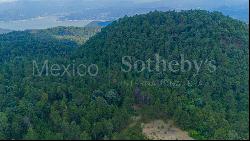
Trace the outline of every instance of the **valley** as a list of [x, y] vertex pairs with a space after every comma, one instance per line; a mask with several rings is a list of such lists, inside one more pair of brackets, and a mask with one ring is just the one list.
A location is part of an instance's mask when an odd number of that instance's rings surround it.
[[59, 20], [59, 17], [53, 16], [48, 16], [46, 17], [39, 17], [28, 19], [20, 20], [2, 21], [0, 19], [0, 27], [2, 28], [14, 30], [19, 31], [21, 31], [33, 29], [45, 29], [60, 26], [70, 26], [83, 27], [93, 21], [89, 20], [77, 20], [73, 21], [69, 20]]

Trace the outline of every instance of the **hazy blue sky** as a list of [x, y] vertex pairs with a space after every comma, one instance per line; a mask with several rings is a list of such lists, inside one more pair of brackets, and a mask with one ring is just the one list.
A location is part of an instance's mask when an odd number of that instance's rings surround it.
[[[142, 2], [147, 2], [158, 1], [156, 0], [133, 0], [131, 1]], [[17, 0], [0, 0], [0, 3], [6, 3], [10, 2], [17, 1]], [[19, 0], [20, 1], [22, 0]], [[35, 0], [33, 0], [33, 1], [34, 1]], [[83, 0], [83, 1], [84, 1], [85, 0]]]
[[0, 0], [0, 3], [11, 2], [16, 0]]
[[[93, 5], [93, 2], [98, 4], [99, 3], [108, 3], [110, 2], [114, 3], [119, 3], [119, 1], [129, 1], [135, 3], [139, 3], [154, 2], [161, 1], [161, 4], [162, 2], [164, 6], [167, 6], [171, 8], [183, 9], [198, 8], [215, 8], [223, 6], [229, 6], [227, 7], [236, 6], [241, 6], [249, 8], [248, 7], [249, 0], [81, 0], [81, 2], [88, 2], [91, 1]], [[17, 1], [44, 1], [45, 3], [49, 3], [51, 2], [53, 6], [53, 2], [58, 1], [56, 2], [61, 1], [59, 0], [0, 0], [0, 5], [2, 4], [9, 3]], [[71, 0], [61, 0], [63, 2], [64, 1], [70, 2]], [[87, 5], [89, 3], [86, 3], [86, 4]]]
[[[203, 2], [213, 1], [214, 2], [220, 2], [218, 3], [224, 2], [226, 5], [226, 3], [231, 4], [238, 4], [248, 2], [248, 0], [215, 0], [217, 1], [213, 0], [183, 0], [179, 1], [181, 0], [177, 0], [179, 2], [183, 1], [181, 2], [185, 3], [190, 2], [196, 3], [197, 1], [198, 3]], [[147, 2], [160, 1], [158, 0], [131, 0], [129, 1], [140, 2]], [[0, 3], [3, 3], [17, 1], [23, 1], [21, 0], [0, 0]], [[166, 2], [175, 2], [176, 0], [166, 0]], [[82, 0], [85, 1], [87, 0]], [[97, 0], [100, 1], [102, 0]], [[118, 0], [116, 0], [118, 1], [120, 1]], [[123, 0], [120, 0], [121, 1]]]
[[[53, 20], [46, 18], [39, 18], [37, 17], [41, 17], [60, 16], [63, 20], [61, 21], [74, 20], [72, 21], [81, 20], [115, 20], [122, 17], [126, 15], [131, 15], [146, 13], [150, 11], [157, 10], [165, 11], [170, 10], [176, 10], [201, 9], [211, 11], [217, 11], [221, 12], [225, 15], [241, 20], [245, 22], [249, 22], [249, 0], [0, 0], [0, 28], [19, 30], [29, 29], [33, 29], [42, 28], [41, 24], [44, 23], [44, 27], [50, 27], [55, 26], [54, 21], [56, 21], [56, 26], [58, 19]], [[22, 23], [22, 20], [27, 21], [27, 22]], [[33, 20], [37, 18], [39, 19], [37, 20]], [[24, 25], [23, 27], [20, 25]]]
[[[170, 10], [180, 10], [197, 9], [201, 9], [211, 11], [219, 11], [226, 15], [239, 19], [244, 19], [244, 21], [248, 21], [249, 9], [249, 0], [0, 0], [0, 19], [6, 20], [13, 19], [19, 19], [32, 18], [40, 16], [46, 15], [46, 13], [51, 15], [64, 14], [80, 13], [87, 9], [92, 9], [92, 10], [92, 14], [101, 14], [111, 13], [111, 18], [118, 13], [123, 11], [123, 14], [129, 14], [134, 11], [147, 8], [151, 11], [155, 9], [163, 11]], [[104, 10], [99, 13], [93, 10], [94, 9]], [[91, 16], [95, 18], [95, 15]], [[117, 10], [121, 9], [121, 11]]]

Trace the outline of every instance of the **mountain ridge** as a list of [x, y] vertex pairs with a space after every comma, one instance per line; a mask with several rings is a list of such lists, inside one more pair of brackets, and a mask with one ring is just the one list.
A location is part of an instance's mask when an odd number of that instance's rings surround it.
[[[188, 132], [193, 139], [249, 139], [249, 94], [248, 89], [249, 85], [249, 33], [247, 24], [223, 15], [218, 12], [211, 12], [200, 10], [189, 10], [179, 12], [172, 11], [164, 12], [155, 11], [150, 13], [131, 17], [127, 16], [116, 21], [103, 28], [82, 45], [62, 40], [56, 40], [47, 36], [26, 31], [22, 32], [13, 32], [0, 36], [0, 81], [0, 124], [0, 139], [86, 139], [146, 139], [142, 134], [142, 129], [140, 125], [128, 127], [131, 117], [140, 115], [146, 122], [160, 118], [173, 120], [180, 128]], [[98, 66], [98, 74], [94, 77], [86, 71], [85, 77], [73, 76], [75, 66]], [[163, 65], [154, 68], [157, 64], [157, 56], [163, 61], [174, 61], [179, 62], [174, 71], [165, 70]], [[183, 61], [203, 62], [199, 73], [195, 75], [195, 68], [181, 67]], [[204, 67], [206, 60], [215, 60], [216, 70], [211, 72]], [[143, 63], [155, 57], [151, 67], [146, 62], [147, 68], [143, 69]], [[42, 68], [46, 62], [53, 73], [47, 73]], [[39, 68], [40, 74], [34, 75], [34, 64]], [[60, 70], [55, 73], [52, 66], [59, 65]], [[52, 35], [60, 32], [51, 30]], [[126, 59], [126, 63], [122, 62], [124, 57], [130, 58]], [[186, 85], [178, 85], [177, 80]], [[137, 106], [141, 110], [135, 110]], [[61, 74], [56, 76], [52, 74]]]

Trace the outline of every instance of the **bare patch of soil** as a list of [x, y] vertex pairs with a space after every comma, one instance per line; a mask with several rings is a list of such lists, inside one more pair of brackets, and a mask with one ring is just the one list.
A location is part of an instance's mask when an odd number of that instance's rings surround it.
[[166, 123], [162, 120], [156, 120], [149, 123], [143, 124], [142, 125], [143, 133], [148, 139], [153, 140], [194, 140], [190, 137], [189, 137], [187, 132], [183, 131], [180, 129], [174, 126], [174, 123], [172, 121], [168, 121], [168, 123]]

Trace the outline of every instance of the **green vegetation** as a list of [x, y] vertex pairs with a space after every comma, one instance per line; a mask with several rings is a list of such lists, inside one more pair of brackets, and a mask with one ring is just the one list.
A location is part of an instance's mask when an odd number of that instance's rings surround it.
[[145, 136], [142, 133], [142, 129], [140, 124], [136, 124], [135, 126], [127, 128], [119, 133], [117, 134], [115, 133], [113, 138], [111, 139], [114, 140], [146, 140]]
[[93, 27], [91, 28], [96, 27], [105, 27], [112, 23], [112, 21], [94, 21], [90, 22], [88, 25], [84, 26], [88, 28]]
[[84, 44], [89, 38], [93, 36], [98, 32], [100, 32], [101, 28], [96, 26], [97, 27], [92, 26], [94, 27], [57, 27], [44, 30], [30, 30], [29, 32], [37, 36], [42, 37], [49, 37], [64, 41], [65, 40], [73, 41], [79, 44], [80, 45]]
[[[220, 13], [195, 10], [178, 12], [152, 12], [148, 14], [131, 17], [125, 17], [104, 28], [83, 45], [79, 45], [78, 39], [73, 41], [66, 39], [72, 36], [72, 31], [82, 38], [86, 32], [60, 27], [58, 29], [39, 31], [12, 32], [5, 35], [0, 35], [0, 139], [126, 139], [144, 139], [139, 124], [128, 129], [130, 119], [135, 113], [133, 106], [138, 105], [142, 107], [141, 113], [149, 118], [163, 117], [174, 120], [181, 128], [188, 131], [195, 139], [249, 139], [249, 60], [249, 37], [248, 26], [244, 23], [225, 16]], [[184, 73], [176, 72], [154, 72], [144, 71], [140, 73], [133, 71], [126, 73], [121, 70], [122, 65], [121, 61], [123, 56], [133, 56], [137, 59], [145, 61], [149, 58], [153, 58], [156, 53], [168, 60], [179, 60], [182, 53], [187, 59], [204, 60], [204, 59], [215, 60], [217, 70], [213, 72], [202, 70], [196, 77], [193, 70]], [[99, 74], [95, 77], [88, 76], [82, 77], [71, 77], [67, 75], [58, 77], [50, 76], [37, 77], [33, 75], [32, 60], [36, 60], [41, 67], [45, 60], [59, 64], [97, 64], [99, 68]], [[183, 85], [177, 88], [160, 85], [150, 86], [142, 85], [142, 82], [162, 81], [167, 79], [179, 81], [185, 84], [191, 82], [191, 86]]]

